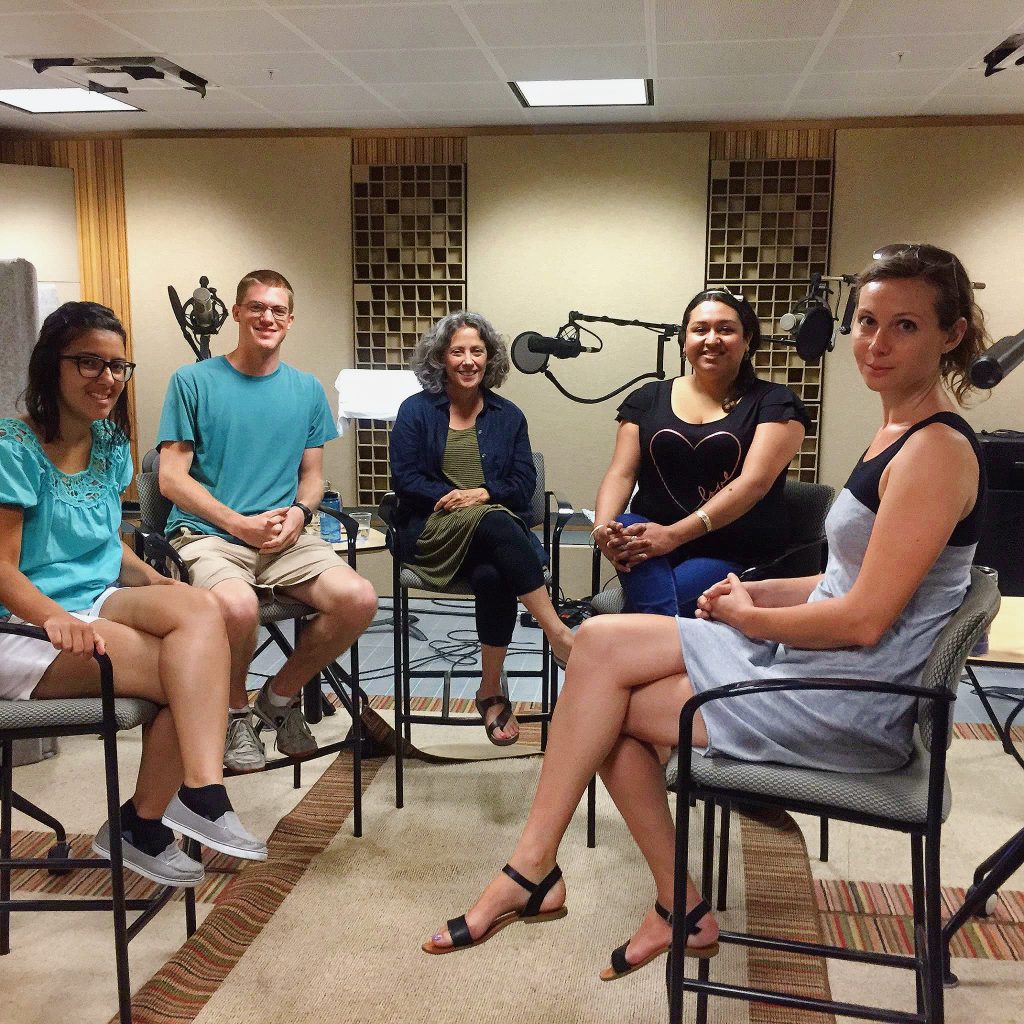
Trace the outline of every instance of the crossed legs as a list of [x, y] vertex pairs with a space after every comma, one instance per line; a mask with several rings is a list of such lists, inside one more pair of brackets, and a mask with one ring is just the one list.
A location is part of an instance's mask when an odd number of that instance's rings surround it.
[[[693, 691], [686, 675], [675, 620], [666, 616], [607, 616], [588, 620], [578, 632], [553, 720], [536, 795], [509, 863], [528, 879], [540, 880], [554, 867], [560, 842], [592, 774], [599, 771], [652, 873], [659, 901], [670, 908], [673, 900], [674, 833], [658, 750], [675, 746], [679, 711]], [[504, 875], [497, 876], [465, 916], [473, 938], [483, 934], [498, 915], [525, 904], [525, 891]], [[643, 921], [626, 954], [633, 964], [649, 953], [667, 946], [671, 929], [651, 911]], [[705, 916], [691, 945], [711, 945], [719, 932], [711, 915]], [[545, 911], [559, 906], [565, 899], [564, 882], [555, 884], [540, 908]], [[703, 722], [698, 715], [695, 721], [695, 745], [707, 745]], [[688, 881], [687, 905], [690, 909], [700, 901], [696, 888]], [[443, 930], [433, 937], [435, 944], [444, 946], [450, 939]]]

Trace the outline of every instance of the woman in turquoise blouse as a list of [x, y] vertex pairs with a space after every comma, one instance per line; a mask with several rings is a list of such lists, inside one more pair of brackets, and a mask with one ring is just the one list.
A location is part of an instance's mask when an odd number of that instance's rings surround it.
[[[222, 762], [228, 691], [229, 651], [220, 611], [210, 594], [167, 579], [145, 564], [119, 539], [120, 495], [131, 481], [130, 426], [125, 386], [135, 367], [126, 357], [126, 334], [112, 310], [93, 302], [69, 302], [47, 317], [30, 360], [23, 419], [0, 419], [0, 621], [40, 625], [51, 642], [0, 632], [0, 699], [49, 699], [98, 695], [99, 677], [94, 651], [111, 657], [116, 694], [147, 699], [161, 708], [146, 730], [136, 790], [121, 812], [125, 865], [157, 883], [194, 887], [203, 879], [203, 867], [179, 849], [172, 828], [230, 856], [265, 860], [266, 846], [245, 830], [234, 813], [223, 785]], [[109, 855], [109, 830], [105, 823], [92, 844], [101, 857]]]

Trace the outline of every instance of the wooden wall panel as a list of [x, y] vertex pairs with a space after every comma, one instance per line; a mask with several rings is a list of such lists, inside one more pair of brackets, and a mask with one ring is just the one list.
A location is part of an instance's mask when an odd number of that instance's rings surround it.
[[[81, 278], [81, 299], [99, 302], [110, 307], [119, 317], [126, 330], [128, 358], [132, 357], [132, 339], [126, 232], [122, 144], [120, 139], [100, 139], [78, 140], [57, 139], [53, 140], [25, 140], [0, 142], [0, 163], [67, 168], [74, 172]], [[130, 412], [135, 423], [134, 386], [129, 382], [128, 389]], [[137, 448], [134, 439], [131, 446], [133, 459], [138, 466]]]

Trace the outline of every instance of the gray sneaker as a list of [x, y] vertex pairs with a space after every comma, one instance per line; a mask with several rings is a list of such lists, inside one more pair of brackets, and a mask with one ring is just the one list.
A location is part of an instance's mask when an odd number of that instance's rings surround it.
[[[124, 867], [160, 885], [192, 888], [200, 884], [205, 878], [203, 865], [185, 854], [173, 840], [159, 855], [154, 856], [146, 854], [122, 838], [122, 858]], [[110, 841], [109, 822], [105, 822], [92, 842], [92, 850], [99, 856], [110, 859]]]
[[300, 709], [298, 698], [289, 706], [282, 708], [274, 706], [269, 699], [269, 682], [261, 690], [253, 706], [253, 714], [266, 726], [276, 731], [275, 747], [282, 755], [298, 758], [309, 757], [318, 750], [318, 746]]
[[233, 810], [227, 811], [214, 821], [205, 818], [186, 807], [176, 793], [169, 803], [162, 818], [164, 824], [209, 848], [228, 855], [244, 859], [263, 861], [267, 859], [268, 853], [266, 845], [246, 830]]
[[250, 714], [243, 715], [229, 715], [225, 744], [224, 761], [224, 769], [237, 774], [245, 774], [263, 770], [266, 766], [265, 746], [257, 736], [253, 728]]

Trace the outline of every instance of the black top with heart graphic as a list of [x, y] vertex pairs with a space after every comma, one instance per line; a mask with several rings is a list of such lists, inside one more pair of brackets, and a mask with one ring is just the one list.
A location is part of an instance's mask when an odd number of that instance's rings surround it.
[[[759, 423], [798, 420], [809, 430], [812, 423], [800, 399], [786, 386], [759, 379], [726, 416], [707, 424], [694, 424], [680, 419], [671, 408], [672, 380], [649, 382], [630, 394], [618, 408], [617, 420], [635, 423], [639, 426], [641, 458], [637, 492], [629, 509], [665, 526], [693, 513], [740, 473]], [[759, 502], [738, 520], [686, 544], [685, 556], [718, 558], [751, 566], [777, 556], [786, 544], [788, 533], [783, 510], [782, 493], [786, 474], [784, 470]]]

